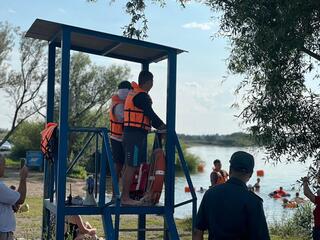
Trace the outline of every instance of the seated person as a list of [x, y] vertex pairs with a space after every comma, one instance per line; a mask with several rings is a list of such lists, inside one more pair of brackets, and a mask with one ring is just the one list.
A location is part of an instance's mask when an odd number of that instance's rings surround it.
[[255, 186], [253, 186], [255, 191], [258, 192], [260, 191], [260, 183], [261, 179], [259, 178], [257, 178], [257, 182], [253, 185]]
[[277, 191], [273, 191], [275, 192], [269, 193], [269, 196], [275, 199], [278, 199], [282, 197]]
[[96, 229], [94, 228], [87, 222], [84, 223], [81, 217], [82, 216], [76, 215], [72, 216], [66, 216], [65, 238], [66, 239], [70, 239], [69, 237], [71, 234], [72, 239], [77, 240], [88, 239], [86, 235], [88, 235], [94, 238], [94, 239], [98, 239], [96, 235]]
[[277, 190], [275, 191], [282, 197], [286, 197], [291, 195], [289, 194], [283, 190], [283, 187], [281, 187]]
[[290, 201], [293, 201], [297, 203], [297, 204], [301, 204], [305, 202], [305, 201], [301, 196], [300, 198], [298, 191], [295, 195], [295, 197]]

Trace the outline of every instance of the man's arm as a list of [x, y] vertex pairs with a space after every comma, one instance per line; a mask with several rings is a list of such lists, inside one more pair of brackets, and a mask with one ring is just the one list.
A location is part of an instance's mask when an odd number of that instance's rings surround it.
[[20, 171], [20, 181], [18, 191], [20, 193], [20, 197], [16, 203], [17, 204], [23, 204], [25, 200], [27, 191], [27, 186], [26, 181], [28, 174], [28, 169], [25, 165]]
[[216, 173], [214, 172], [213, 171], [210, 175], [211, 186], [215, 186], [217, 182], [218, 177]]
[[146, 93], [140, 93], [134, 97], [133, 101], [135, 106], [142, 109], [143, 110], [145, 115], [149, 117], [151, 121], [153, 127], [157, 129], [161, 130], [165, 128], [165, 124], [163, 122], [154, 111], [151, 104], [152, 103], [150, 98], [148, 94]]
[[305, 177], [301, 180], [303, 181], [303, 185], [304, 195], [309, 199], [310, 199], [311, 202], [315, 203], [315, 196], [310, 189], [308, 183], [308, 179], [309, 178]]
[[[252, 240], [257, 240], [255, 239], [264, 240], [270, 240], [269, 232], [264, 212], [262, 203], [262, 199], [254, 199], [248, 203], [248, 210], [249, 208], [248, 215], [248, 223], [247, 227], [249, 232], [248, 233], [249, 239]], [[258, 196], [251, 196], [254, 197], [258, 198]]]

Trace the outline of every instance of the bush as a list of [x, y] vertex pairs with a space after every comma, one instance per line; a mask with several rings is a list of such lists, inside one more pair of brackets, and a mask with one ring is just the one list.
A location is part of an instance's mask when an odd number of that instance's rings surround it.
[[84, 166], [79, 165], [75, 165], [71, 171], [71, 174], [70, 172], [69, 177], [73, 178], [84, 179], [87, 177], [87, 173]]
[[22, 123], [16, 130], [10, 138], [10, 139], [13, 144], [13, 146], [11, 154], [11, 158], [16, 159], [18, 159], [22, 157], [25, 157], [26, 153], [26, 151], [31, 150], [36, 150], [36, 151], [40, 150], [41, 132], [44, 128], [44, 123], [42, 122], [27, 122], [29, 121]]
[[[200, 161], [199, 157], [195, 155], [188, 152], [187, 149], [187, 145], [182, 142], [180, 142], [181, 146], [185, 161], [186, 161], [188, 168], [190, 172], [191, 173], [195, 173], [197, 170], [197, 166], [198, 166]], [[176, 171], [183, 171], [181, 166], [178, 154], [176, 154], [176, 158], [175, 163]]]
[[[193, 173], [197, 171], [197, 167], [199, 163], [200, 160], [199, 157], [193, 154], [187, 152], [187, 146], [182, 141], [181, 145], [182, 151], [186, 162], [190, 172]], [[148, 137], [148, 156], [151, 156], [152, 152], [152, 149], [154, 141], [155, 135], [153, 134], [149, 134]], [[176, 154], [175, 164], [175, 168], [176, 172], [181, 172], [182, 170], [178, 154]]]
[[276, 235], [281, 237], [284, 238], [295, 237], [299, 237], [299, 239], [311, 239], [312, 233], [312, 222], [313, 214], [312, 216], [313, 207], [311, 203], [305, 203], [307, 204], [300, 205], [296, 210], [296, 211], [293, 216], [289, 219], [284, 219], [280, 222], [276, 222], [273, 224], [269, 226], [270, 232], [272, 235]]

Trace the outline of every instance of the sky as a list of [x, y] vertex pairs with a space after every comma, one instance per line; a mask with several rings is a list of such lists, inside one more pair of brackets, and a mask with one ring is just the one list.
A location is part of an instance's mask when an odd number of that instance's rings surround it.
[[[227, 134], [243, 130], [240, 120], [235, 117], [241, 110], [230, 107], [241, 96], [235, 97], [234, 92], [242, 77], [228, 74], [226, 58], [227, 59], [230, 51], [230, 47], [226, 39], [213, 37], [218, 29], [219, 23], [216, 15], [203, 5], [193, 2], [189, 3], [186, 8], [182, 8], [174, 0], [169, 0], [166, 7], [162, 8], [157, 5], [147, 1], [148, 35], [147, 41], [154, 42], [188, 51], [178, 56], [177, 77], [177, 99], [176, 128], [178, 133], [193, 134]], [[122, 27], [129, 23], [129, 16], [125, 14], [124, 1], [113, 1], [99, 0], [95, 3], [89, 3], [85, 0], [57, 0], [53, 1], [35, 0], [1, 0], [0, 5], [0, 22], [6, 21], [15, 26], [19, 26], [26, 31], [37, 18], [58, 22], [79, 27], [86, 28], [118, 35], [122, 35]], [[167, 63], [165, 61], [150, 65], [150, 70], [154, 75], [154, 86], [150, 93], [153, 100], [153, 107], [160, 117], [165, 120], [165, 116]], [[11, 121], [10, 114], [13, 110], [8, 101], [8, 96], [0, 91], [0, 128], [9, 128]], [[100, 65], [121, 64], [127, 64], [131, 69], [131, 79], [136, 81], [140, 69], [140, 65], [108, 58], [92, 56], [92, 60]], [[18, 67], [18, 52], [15, 48], [10, 61], [14, 67]]]

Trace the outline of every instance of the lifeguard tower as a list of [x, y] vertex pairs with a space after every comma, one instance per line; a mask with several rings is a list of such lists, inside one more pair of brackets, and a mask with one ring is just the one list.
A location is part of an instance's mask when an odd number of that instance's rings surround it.
[[[139, 240], [145, 239], [147, 231], [164, 231], [164, 239], [179, 239], [179, 235], [175, 224], [174, 213], [175, 208], [192, 202], [192, 215], [194, 220], [197, 208], [197, 200], [186, 163], [175, 131], [176, 99], [176, 83], [177, 55], [183, 52], [182, 50], [144, 41], [137, 40], [96, 31], [76, 27], [44, 20], [37, 19], [26, 33], [26, 37], [48, 41], [48, 71], [47, 94], [47, 123], [54, 121], [56, 48], [61, 48], [61, 70], [57, 148], [52, 162], [46, 161], [44, 169], [44, 188], [43, 239], [50, 239], [54, 237], [50, 230], [50, 215], [55, 215], [56, 222], [54, 234], [56, 239], [64, 239], [65, 215], [101, 215], [106, 239], [110, 240], [119, 239], [119, 231], [126, 229], [119, 229], [120, 215], [138, 215], [138, 222], [137, 231]], [[144, 207], [124, 207], [120, 205], [120, 195], [111, 153], [107, 128], [84, 127], [78, 128], [69, 125], [68, 121], [69, 103], [69, 90], [70, 54], [72, 50], [139, 63], [143, 70], [148, 70], [151, 63], [155, 63], [167, 59], [167, 90], [166, 109], [167, 139], [165, 148], [166, 160], [165, 190], [164, 205], [160, 205]], [[99, 194], [96, 193], [97, 201], [97, 206], [70, 206], [66, 204], [66, 176], [80, 158], [85, 148], [89, 145], [91, 141], [95, 141], [96, 151], [101, 151], [101, 158], [96, 157], [95, 179], [99, 182]], [[191, 192], [191, 198], [181, 203], [175, 203], [174, 195], [175, 187], [175, 168], [176, 150]], [[77, 132], [88, 133], [92, 136], [83, 144], [83, 148], [74, 159], [69, 159], [68, 152], [69, 134]], [[115, 203], [106, 201], [106, 175], [107, 163], [110, 169], [112, 183], [117, 199]], [[146, 217], [149, 213], [164, 216], [164, 228], [146, 228]]]

